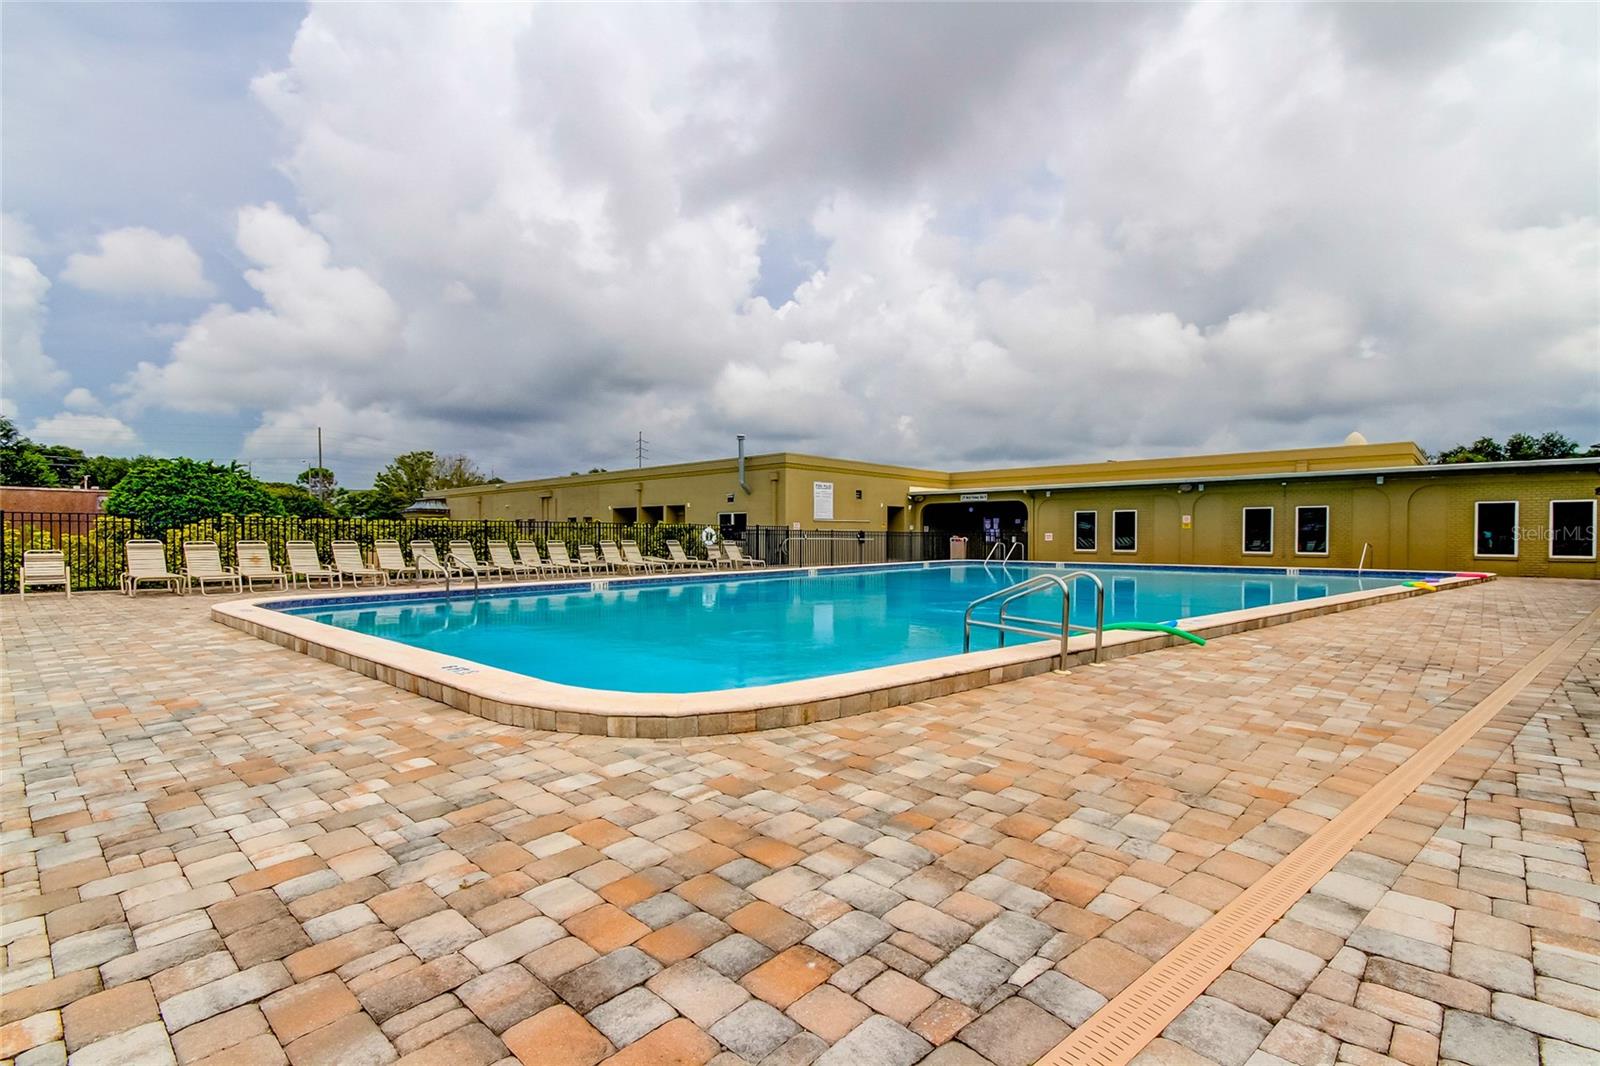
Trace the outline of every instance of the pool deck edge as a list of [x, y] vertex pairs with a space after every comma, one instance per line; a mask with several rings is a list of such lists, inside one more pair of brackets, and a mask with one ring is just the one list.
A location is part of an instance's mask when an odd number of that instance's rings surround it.
[[[672, 739], [794, 727], [887, 709], [1091, 662], [1093, 635], [1073, 636], [1064, 663], [1053, 640], [764, 686], [686, 694], [632, 693], [567, 686], [312, 621], [263, 606], [283, 599], [281, 592], [254, 599], [219, 602], [209, 613], [215, 622], [497, 723], [554, 732], [646, 739]], [[1178, 620], [1180, 627], [1208, 639], [1429, 593], [1431, 589], [1396, 586]], [[1184, 643], [1173, 635], [1114, 630], [1103, 635], [1102, 661]], [[1434, 583], [1441, 592], [1494, 579], [1488, 574], [1461, 574]]]

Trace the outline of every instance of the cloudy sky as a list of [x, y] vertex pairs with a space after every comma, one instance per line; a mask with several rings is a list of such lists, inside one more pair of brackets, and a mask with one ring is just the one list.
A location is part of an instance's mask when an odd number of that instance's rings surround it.
[[1600, 86], [1595, 5], [678, 6], [6, 4], [3, 40], [3, 408], [34, 438], [97, 450], [241, 458], [272, 477], [292, 474], [314, 457], [317, 426], [341, 481], [357, 485], [399, 450], [465, 451], [507, 478], [629, 464], [641, 429], [659, 462], [724, 455], [739, 431], [752, 446], [956, 466], [1334, 443], [1350, 431], [1437, 447], [1484, 433], [1555, 429], [1600, 440]]

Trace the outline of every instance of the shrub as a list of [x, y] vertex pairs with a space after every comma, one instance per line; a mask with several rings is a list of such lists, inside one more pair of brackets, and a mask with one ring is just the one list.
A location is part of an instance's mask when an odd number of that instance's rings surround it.
[[105, 510], [111, 514], [135, 518], [151, 529], [168, 529], [216, 515], [283, 515], [284, 505], [236, 464], [228, 466], [182, 458], [174, 459], [145, 459], [136, 464], [108, 495]]

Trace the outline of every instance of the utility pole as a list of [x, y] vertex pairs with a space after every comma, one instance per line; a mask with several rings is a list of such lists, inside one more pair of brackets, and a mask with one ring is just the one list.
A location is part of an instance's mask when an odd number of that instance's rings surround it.
[[323, 456], [322, 429], [319, 425], [317, 429], [317, 473], [316, 477], [318, 498], [326, 503], [326, 478], [324, 474]]
[[642, 469], [646, 457], [648, 442], [643, 436], [642, 430], [638, 433], [636, 445], [636, 455], [638, 467]]

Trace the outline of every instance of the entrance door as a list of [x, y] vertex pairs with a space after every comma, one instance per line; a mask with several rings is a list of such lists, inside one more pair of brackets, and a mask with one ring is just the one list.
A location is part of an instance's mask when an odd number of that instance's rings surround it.
[[944, 537], [961, 536], [968, 538], [968, 558], [984, 558], [995, 543], [1012, 544], [1018, 542], [1027, 545], [1027, 507], [1022, 501], [976, 501], [966, 502], [928, 504], [922, 511], [922, 525]]

